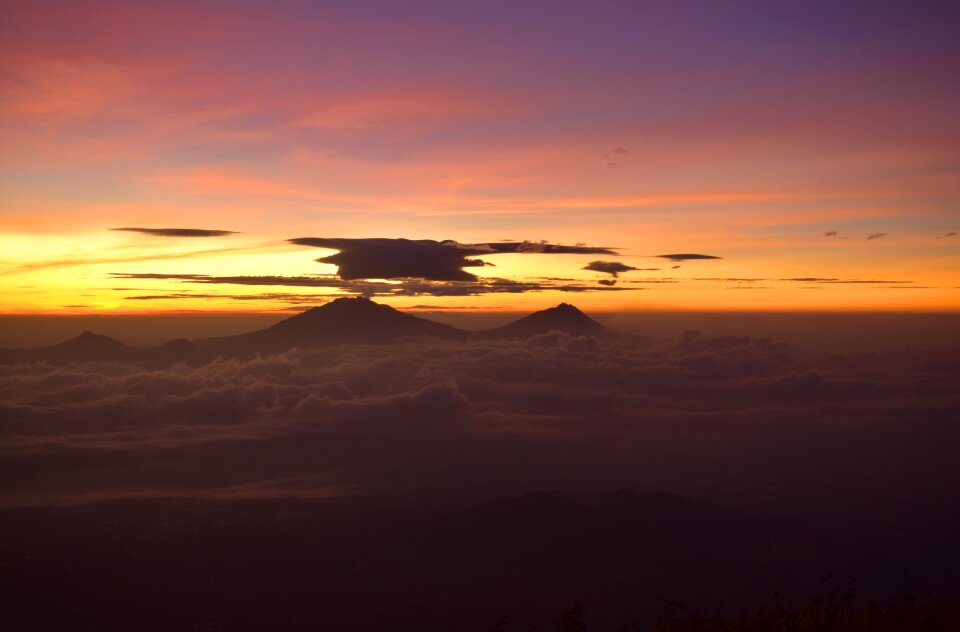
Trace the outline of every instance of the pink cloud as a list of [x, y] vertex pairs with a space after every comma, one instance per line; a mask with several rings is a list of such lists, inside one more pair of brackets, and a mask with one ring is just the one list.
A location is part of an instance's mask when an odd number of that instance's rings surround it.
[[366, 129], [396, 126], [433, 126], [483, 112], [482, 98], [478, 95], [469, 96], [453, 92], [444, 94], [426, 91], [418, 92], [347, 95], [343, 97], [331, 99], [297, 121], [299, 126], [339, 129]]

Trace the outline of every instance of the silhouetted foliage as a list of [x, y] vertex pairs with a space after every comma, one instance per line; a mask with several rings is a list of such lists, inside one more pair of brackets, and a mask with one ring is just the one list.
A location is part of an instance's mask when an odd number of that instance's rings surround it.
[[558, 632], [585, 632], [586, 628], [583, 620], [584, 610], [579, 604], [575, 604], [568, 610], [562, 614], [557, 624]]
[[839, 586], [831, 573], [823, 579], [818, 594], [802, 606], [792, 608], [778, 591], [774, 593], [773, 604], [736, 615], [725, 615], [719, 607], [711, 614], [705, 615], [691, 611], [682, 601], [666, 601], [664, 613], [654, 627], [654, 632], [880, 632], [923, 631], [936, 632], [960, 629], [960, 611], [934, 602], [921, 603], [911, 596], [904, 596], [900, 602], [855, 606], [856, 591], [851, 584]]
[[[960, 630], [960, 608], [942, 605], [932, 598], [922, 602], [912, 595], [905, 595], [898, 600], [883, 604], [873, 603], [861, 606], [856, 605], [856, 592], [851, 583], [840, 586], [832, 573], [825, 576], [816, 595], [801, 606], [795, 608], [790, 606], [778, 590], [774, 592], [772, 604], [737, 614], [725, 614], [719, 605], [709, 614], [697, 613], [680, 600], [665, 600], [663, 612], [651, 632], [948, 632]], [[585, 610], [581, 605], [576, 604], [561, 614], [556, 626], [557, 632], [586, 632], [588, 628], [584, 621]], [[622, 632], [638, 632], [642, 629], [635, 618], [629, 616], [624, 619]], [[494, 628], [494, 632], [506, 632], [511, 629], [506, 617], [501, 616]]]

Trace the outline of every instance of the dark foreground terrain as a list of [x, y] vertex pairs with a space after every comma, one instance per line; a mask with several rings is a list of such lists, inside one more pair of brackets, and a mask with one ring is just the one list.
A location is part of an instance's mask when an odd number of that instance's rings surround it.
[[[645, 630], [664, 614], [665, 600], [682, 599], [692, 611], [710, 613], [719, 602], [734, 612], [762, 604], [771, 607], [774, 588], [799, 601], [816, 595], [826, 569], [855, 582], [863, 600], [896, 601], [899, 592], [920, 593], [924, 605], [947, 603], [958, 582], [960, 551], [955, 539], [957, 514], [938, 528], [933, 547], [915, 546], [895, 531], [874, 530], [869, 538], [852, 537], [781, 516], [749, 514], [669, 495], [622, 491], [576, 497], [544, 492], [463, 507], [432, 507], [408, 501], [347, 498], [249, 501], [128, 501], [78, 507], [10, 510], [2, 513], [2, 567], [7, 620], [15, 629], [262, 630], [492, 630], [498, 621], [512, 629], [548, 628], [572, 604], [582, 604], [586, 611], [576, 616], [592, 630], [619, 629], [628, 620]], [[681, 625], [680, 611], [673, 607], [674, 625]]]

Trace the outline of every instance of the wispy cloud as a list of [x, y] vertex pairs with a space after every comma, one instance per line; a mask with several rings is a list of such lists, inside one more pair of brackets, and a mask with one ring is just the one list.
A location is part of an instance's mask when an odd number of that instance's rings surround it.
[[[169, 280], [195, 284], [326, 288], [372, 297], [431, 296], [473, 296], [502, 293], [514, 294], [552, 290], [566, 292], [621, 291], [627, 288], [601, 287], [581, 283], [544, 280], [519, 281], [499, 278], [485, 278], [474, 281], [435, 281], [420, 279], [406, 279], [396, 282], [345, 279], [332, 275], [288, 276], [211, 276], [198, 274], [113, 273], [113, 278], [132, 279]], [[158, 300], [162, 298], [178, 299], [197, 298], [196, 294], [182, 294], [164, 295], [153, 294], [145, 298], [132, 296], [133, 300]], [[278, 300], [285, 300], [291, 295], [281, 295]], [[317, 295], [315, 299], [323, 299], [323, 295]]]
[[907, 280], [882, 280], [866, 279], [868, 280], [856, 279], [822, 278], [815, 277], [800, 277], [796, 278], [788, 278], [780, 279], [781, 281], [832, 284], [909, 284], [914, 282]]
[[277, 244], [260, 244], [262, 245], [244, 246], [229, 248], [217, 248], [179, 252], [168, 252], [144, 255], [128, 256], [78, 257], [67, 259], [40, 261], [15, 265], [11, 263], [11, 268], [2, 272], [7, 273], [15, 273], [42, 269], [63, 268], [92, 265], [127, 263], [191, 258], [241, 252], [286, 250], [286, 248], [278, 248]]

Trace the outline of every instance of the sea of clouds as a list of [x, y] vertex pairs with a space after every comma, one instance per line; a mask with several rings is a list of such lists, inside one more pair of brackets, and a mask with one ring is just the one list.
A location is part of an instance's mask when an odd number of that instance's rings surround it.
[[220, 359], [205, 365], [146, 369], [133, 364], [25, 364], [0, 367], [0, 503], [4, 506], [80, 503], [98, 499], [152, 497], [256, 498], [394, 491], [449, 494], [519, 493], [536, 489], [636, 486], [733, 498], [835, 484], [862, 488], [862, 493], [953, 489], [960, 479], [949, 445], [960, 445], [960, 355], [956, 351], [909, 350], [862, 354], [815, 353], [766, 339], [689, 333], [679, 338], [575, 337], [555, 332], [524, 340], [455, 342], [420, 339], [379, 346], [351, 345], [296, 350], [253, 360]]

